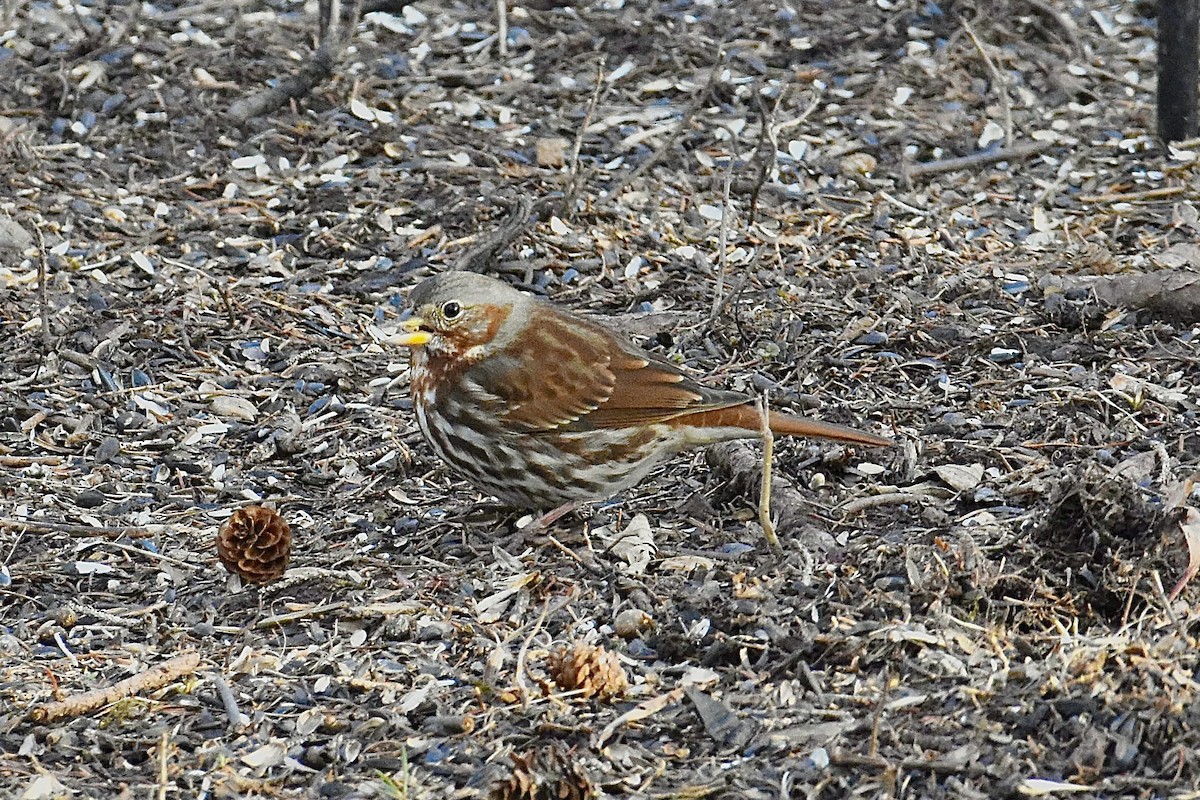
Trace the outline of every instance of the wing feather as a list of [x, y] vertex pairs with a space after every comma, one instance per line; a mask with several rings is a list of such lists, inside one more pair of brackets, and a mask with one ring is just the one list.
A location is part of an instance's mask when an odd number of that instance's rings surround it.
[[531, 308], [524, 330], [502, 350], [470, 367], [471, 378], [502, 401], [500, 410], [508, 424], [530, 431], [614, 428], [668, 421], [691, 413], [721, 408], [747, 402], [740, 394], [704, 388], [687, 377], [672, 364], [642, 352], [603, 325], [584, 318], [569, 316], [547, 304], [539, 303]]

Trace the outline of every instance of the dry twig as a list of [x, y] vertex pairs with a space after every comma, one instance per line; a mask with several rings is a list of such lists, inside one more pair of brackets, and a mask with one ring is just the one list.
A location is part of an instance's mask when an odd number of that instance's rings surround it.
[[601, 208], [613, 202], [625, 189], [631, 183], [655, 165], [673, 149], [690, 127], [695, 116], [699, 111], [715, 84], [723, 63], [723, 57], [719, 56], [717, 62], [711, 69], [707, 80], [702, 88], [697, 90], [669, 137], [647, 158], [626, 174], [602, 196], [596, 202], [596, 206]]
[[235, 122], [243, 122], [270, 112], [291, 100], [307, 96], [315, 87], [331, 77], [354, 30], [361, 12], [361, 0], [350, 0], [348, 5], [343, 8], [341, 0], [319, 0], [319, 30], [318, 45], [311, 57], [298, 72], [280, 80], [275, 86], [239, 100], [230, 106], [228, 114]]
[[0, 517], [0, 529], [14, 529], [37, 534], [52, 534], [56, 533], [79, 537], [134, 538], [147, 538], [165, 534], [170, 526], [158, 524], [141, 526], [109, 526], [97, 527], [88, 525], [58, 522], [55, 521]]
[[782, 549], [778, 539], [770, 511], [772, 471], [774, 448], [774, 438], [770, 427], [767, 397], [763, 395], [758, 398], [757, 403], [763, 444], [762, 469], [758, 515], [765, 536], [771, 547], [777, 551]]
[[1007, 83], [1002, 74], [986, 51], [982, 43], [978, 38], [966, 18], [961, 21], [964, 28], [992, 75], [994, 83], [1000, 96], [1004, 118], [1005, 132], [1005, 147], [1010, 149], [1013, 145], [1013, 125], [1011, 99], [1009, 95]]
[[1036, 141], [976, 153], [966, 156], [909, 165], [905, 170], [905, 178], [909, 180], [920, 177], [954, 171], [972, 169], [994, 163], [1024, 159], [1053, 148], [1053, 143]]
[[[45, 241], [40, 224], [35, 227], [39, 243], [38, 252], [39, 257], [38, 274], [38, 295], [43, 358], [49, 357], [52, 347], [52, 341], [50, 329], [47, 284], [48, 271]], [[72, 2], [72, 8], [76, 7]]]
[[495, 262], [499, 255], [548, 209], [561, 198], [561, 193], [554, 192], [536, 200], [523, 196], [516, 199], [508, 216], [497, 228], [481, 237], [471, 249], [458, 259], [453, 268], [457, 270], [481, 272], [494, 268]]
[[495, 5], [497, 13], [497, 43], [498, 53], [502, 59], [508, 57], [508, 43], [507, 45], [508, 31], [507, 0], [495, 0]]
[[195, 672], [200, 663], [200, 655], [193, 651], [176, 656], [158, 665], [112, 685], [92, 690], [58, 701], [36, 706], [29, 711], [27, 717], [31, 722], [42, 724], [62, 718], [80, 716], [119, 700], [139, 694], [154, 691], [185, 675]]
[[725, 171], [723, 186], [720, 224], [718, 242], [718, 273], [713, 300], [711, 318], [715, 319], [718, 313], [717, 308], [722, 308], [725, 282], [728, 270], [728, 238], [729, 222], [731, 217], [730, 202], [730, 192], [734, 165], [737, 159], [736, 137], [734, 138], [729, 158], [729, 162]]
[[603, 72], [607, 62], [606, 57], [601, 57], [598, 63], [593, 90], [582, 122], [577, 129], [576, 135], [568, 168], [568, 180], [561, 207], [561, 213], [565, 216], [573, 214], [575, 202], [583, 185], [584, 179], [579, 170], [579, 160], [585, 134], [592, 121], [604, 83], [603, 78]]

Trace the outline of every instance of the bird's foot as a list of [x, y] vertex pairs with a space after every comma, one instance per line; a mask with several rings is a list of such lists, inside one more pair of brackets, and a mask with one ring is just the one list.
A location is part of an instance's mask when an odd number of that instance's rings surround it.
[[546, 535], [553, 524], [563, 517], [580, 507], [580, 502], [570, 502], [559, 506], [533, 519], [523, 526], [519, 527], [513, 535], [504, 541], [505, 550], [523, 549], [526, 544]]

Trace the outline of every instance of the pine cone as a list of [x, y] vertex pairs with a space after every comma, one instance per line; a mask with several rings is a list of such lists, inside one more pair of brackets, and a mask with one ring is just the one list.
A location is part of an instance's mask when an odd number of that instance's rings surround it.
[[515, 753], [509, 754], [514, 766], [510, 775], [494, 784], [491, 791], [490, 800], [585, 800], [596, 796], [596, 789], [575, 758], [554, 745], [549, 745], [539, 749], [532, 749], [521, 754]]
[[594, 646], [578, 641], [573, 648], [565, 645], [550, 654], [547, 664], [549, 674], [559, 687], [567, 691], [580, 690], [585, 698], [596, 697], [601, 700], [609, 700], [623, 694], [628, 686], [628, 679], [617, 655], [598, 645]]
[[220, 527], [216, 541], [217, 552], [220, 560], [227, 570], [240, 576], [243, 580], [253, 583], [266, 583], [277, 579], [284, 574], [289, 560], [291, 548], [291, 532], [289, 526], [275, 509], [259, 506], [248, 506], [234, 512]]

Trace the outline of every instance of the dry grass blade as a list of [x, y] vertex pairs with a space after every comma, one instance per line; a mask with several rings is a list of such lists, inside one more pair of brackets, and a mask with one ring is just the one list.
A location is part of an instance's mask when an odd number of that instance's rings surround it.
[[1186, 569], [1177, 582], [1172, 588], [1168, 596], [1171, 601], [1175, 600], [1188, 584], [1200, 571], [1200, 511], [1192, 507], [1187, 507], [1183, 517], [1179, 522], [1180, 531], [1183, 537], [1188, 557], [1188, 563]]

